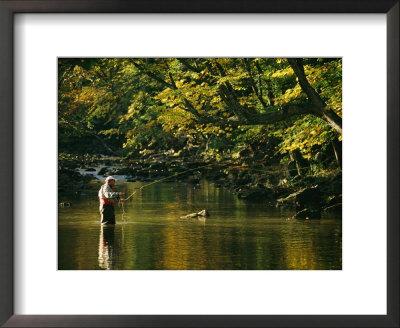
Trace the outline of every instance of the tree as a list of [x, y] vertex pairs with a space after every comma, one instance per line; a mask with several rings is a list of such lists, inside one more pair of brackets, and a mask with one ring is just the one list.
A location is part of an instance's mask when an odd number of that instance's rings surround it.
[[280, 140], [279, 152], [283, 154], [297, 150], [306, 158], [310, 158], [317, 148], [326, 147], [341, 138], [341, 59], [313, 59], [235, 58], [112, 58], [108, 59], [61, 59], [59, 67], [59, 120], [66, 131], [71, 131], [74, 125], [81, 127], [81, 131], [89, 131], [119, 149], [124, 148], [126, 153], [136, 154], [145, 149], [190, 149], [198, 153], [216, 151], [228, 153], [252, 139], [244, 136], [254, 135], [256, 140], [266, 142]]

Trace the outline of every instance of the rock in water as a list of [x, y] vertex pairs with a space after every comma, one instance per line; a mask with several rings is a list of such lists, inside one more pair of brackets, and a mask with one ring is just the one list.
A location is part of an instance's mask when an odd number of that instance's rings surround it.
[[205, 209], [204, 209], [196, 214], [199, 216], [205, 216], [203, 217], [207, 216], [208, 217], [209, 216], [209, 212]]
[[72, 206], [72, 203], [70, 202], [62, 202], [61, 204], [60, 202], [60, 207], [68, 207]]
[[209, 212], [205, 209], [203, 209], [203, 210], [197, 213], [191, 213], [187, 215], [179, 217], [182, 219], [186, 219], [191, 218], [203, 217], [204, 218], [209, 216]]
[[183, 216], [179, 217], [182, 219], [195, 218], [198, 216], [197, 213], [193, 213]]

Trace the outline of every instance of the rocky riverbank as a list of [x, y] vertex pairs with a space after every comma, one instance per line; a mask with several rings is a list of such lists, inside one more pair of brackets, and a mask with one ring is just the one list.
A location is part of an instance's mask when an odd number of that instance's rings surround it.
[[341, 172], [337, 171], [323, 176], [291, 176], [287, 165], [266, 166], [245, 164], [233, 161], [205, 163], [192, 158], [176, 158], [172, 156], [153, 157], [131, 160], [115, 157], [109, 157], [93, 155], [78, 156], [69, 154], [60, 154], [58, 170], [58, 192], [71, 191], [79, 192], [88, 188], [88, 182], [110, 175], [121, 177], [129, 182], [139, 181], [146, 182], [161, 180], [168, 181], [178, 181], [198, 185], [201, 179], [206, 179], [213, 182], [216, 188], [225, 187], [236, 193], [239, 198], [249, 202], [267, 203], [272, 206], [291, 208], [296, 211], [293, 219], [319, 219], [323, 213], [341, 213], [342, 193]]

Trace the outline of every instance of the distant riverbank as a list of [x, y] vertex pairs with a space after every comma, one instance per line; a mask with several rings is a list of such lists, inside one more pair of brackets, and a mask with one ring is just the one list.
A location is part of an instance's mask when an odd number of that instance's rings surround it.
[[319, 219], [323, 213], [341, 213], [342, 197], [341, 170], [334, 170], [320, 174], [305, 174], [301, 176], [294, 174], [290, 165], [282, 164], [271, 166], [256, 162], [250, 163], [242, 159], [213, 162], [200, 161], [195, 158], [181, 158], [177, 156], [169, 156], [165, 154], [134, 159], [97, 155], [81, 155], [60, 153], [58, 165], [58, 189], [59, 193], [74, 191], [78, 193], [90, 188], [89, 182], [96, 179], [101, 181], [105, 176], [112, 175], [127, 182], [176, 181], [192, 184], [195, 188], [203, 178], [214, 184], [216, 188], [226, 188], [234, 192], [238, 198], [251, 202], [292, 209], [296, 213], [293, 218], [300, 219]]

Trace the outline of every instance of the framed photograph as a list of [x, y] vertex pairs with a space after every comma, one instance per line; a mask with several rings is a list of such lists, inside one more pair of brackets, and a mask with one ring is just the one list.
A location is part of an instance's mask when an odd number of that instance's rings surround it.
[[0, 1], [1, 89], [1, 178], [8, 183], [0, 192], [4, 210], [0, 221], [1, 265], [0, 322], [4, 327], [88, 326], [224, 326], [309, 327], [348, 326], [398, 327], [399, 115], [399, 1], [352, 1], [340, 4], [335, 1], [204, 2], [160, 1], [5, 1]]

